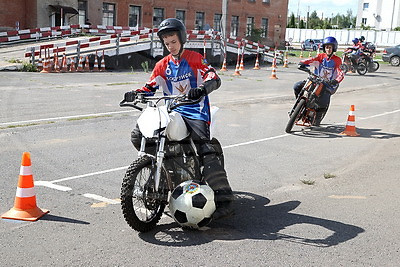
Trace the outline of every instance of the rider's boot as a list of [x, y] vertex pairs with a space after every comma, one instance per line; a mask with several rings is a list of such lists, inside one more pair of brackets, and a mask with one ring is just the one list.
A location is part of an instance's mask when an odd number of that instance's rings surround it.
[[317, 110], [316, 113], [315, 119], [313, 125], [314, 126], [320, 126], [321, 123], [323, 118], [324, 118], [325, 112], [326, 114], [326, 109], [320, 109], [322, 110]]
[[204, 164], [203, 175], [205, 180], [208, 184], [214, 191], [215, 195], [216, 206], [216, 210], [211, 218], [214, 220], [216, 220], [229, 217], [234, 215], [234, 211], [232, 203], [234, 199], [234, 195], [227, 179], [226, 173], [224, 169], [221, 165], [215, 153], [203, 156], [203, 166]]

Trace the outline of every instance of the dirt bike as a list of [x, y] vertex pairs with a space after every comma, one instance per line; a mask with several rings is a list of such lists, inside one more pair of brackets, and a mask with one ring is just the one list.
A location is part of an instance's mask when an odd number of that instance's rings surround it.
[[[299, 70], [307, 72], [308, 76], [304, 85], [300, 92], [292, 109], [289, 113], [289, 120], [285, 129], [286, 133], [290, 133], [294, 125], [309, 127], [314, 125], [316, 118], [318, 106], [317, 99], [320, 95], [324, 89], [324, 84], [329, 84], [329, 80], [323, 78], [313, 73], [307, 68], [303, 68], [299, 67]], [[321, 120], [322, 120], [326, 112], [323, 112]]]
[[368, 67], [365, 61], [360, 57], [359, 57], [356, 62], [357, 64], [355, 67], [354, 65], [350, 58], [351, 51], [345, 51], [343, 54], [342, 58], [342, 62], [343, 62], [340, 66], [340, 68], [345, 74], [349, 71], [353, 71], [351, 72], [358, 71], [356, 72], [360, 75], [364, 75], [367, 73], [368, 69]]
[[[198, 103], [200, 99], [195, 101], [186, 99], [186, 95], [172, 96], [146, 96], [142, 94], [138, 94], [133, 102], [128, 103], [124, 101], [120, 102], [121, 107], [132, 107], [143, 112], [136, 121], [143, 136], [138, 157], [127, 169], [121, 188], [121, 205], [124, 217], [129, 226], [138, 232], [146, 232], [155, 228], [160, 219], [169, 200], [169, 195], [177, 185], [188, 180], [202, 180], [201, 167], [201, 161], [197, 153], [195, 145], [180, 114], [173, 110], [180, 106]], [[217, 139], [212, 138], [211, 142], [218, 153], [217, 157], [223, 167], [223, 154], [221, 146]], [[211, 107], [211, 133], [214, 122], [214, 115], [217, 109]], [[145, 148], [148, 143], [155, 144], [156, 149], [152, 151]], [[165, 105], [158, 104], [162, 100], [167, 100]], [[137, 104], [147, 105], [145, 110]]]
[[359, 61], [365, 64], [367, 67], [368, 72], [374, 72], [378, 70], [380, 66], [379, 62], [373, 60], [373, 55], [376, 53], [371, 51], [366, 50], [362, 52], [361, 57]]

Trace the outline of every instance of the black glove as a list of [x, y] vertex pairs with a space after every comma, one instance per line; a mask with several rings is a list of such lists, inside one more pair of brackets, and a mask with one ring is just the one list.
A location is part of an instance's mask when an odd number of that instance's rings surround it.
[[129, 91], [125, 93], [124, 97], [124, 101], [129, 102], [133, 102], [135, 99], [137, 92], [135, 91]]
[[196, 100], [200, 98], [206, 94], [204, 88], [198, 87], [199, 88], [194, 88], [190, 89], [187, 95], [188, 99]]
[[335, 86], [339, 84], [340, 83], [336, 80], [334, 79], [329, 82], [329, 83], [331, 86]]
[[298, 64], [298, 68], [303, 68], [301, 69], [307, 68], [307, 64], [301, 62]]

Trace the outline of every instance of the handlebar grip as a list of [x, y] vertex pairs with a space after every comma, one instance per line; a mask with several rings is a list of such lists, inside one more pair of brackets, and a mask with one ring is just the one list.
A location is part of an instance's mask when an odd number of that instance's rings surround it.
[[132, 107], [140, 111], [144, 110], [143, 109], [143, 108], [138, 106], [134, 104], [128, 103], [124, 100], [122, 100], [119, 105], [121, 107]]

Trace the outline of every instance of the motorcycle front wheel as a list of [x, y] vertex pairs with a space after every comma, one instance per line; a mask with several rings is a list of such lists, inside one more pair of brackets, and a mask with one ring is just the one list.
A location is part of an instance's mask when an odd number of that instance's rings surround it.
[[363, 63], [359, 63], [357, 67], [357, 73], [360, 75], [364, 75], [366, 74], [368, 70], [366, 65]]
[[380, 63], [376, 61], [372, 61], [369, 65], [369, 67], [368, 71], [370, 72], [374, 72], [378, 70], [380, 66], [379, 64]]
[[[126, 172], [121, 189], [121, 206], [124, 217], [129, 226], [135, 230], [141, 232], [147, 232], [153, 229], [159, 221], [165, 208], [168, 192], [164, 192], [161, 190], [155, 190], [154, 177], [156, 167], [153, 161], [150, 157], [145, 156], [138, 159], [132, 163]], [[166, 174], [164, 168], [161, 174], [159, 187], [164, 188], [163, 186], [166, 180]]]
[[343, 72], [345, 75], [349, 70], [349, 69], [348, 65], [343, 63], [344, 64], [342, 64], [339, 66], [340, 68]]
[[287, 132], [285, 133], [290, 133], [296, 121], [298, 121], [300, 118], [301, 114], [305, 107], [305, 99], [301, 99], [298, 103], [296, 107], [290, 117], [285, 130]]

